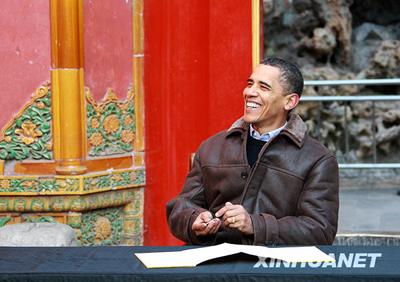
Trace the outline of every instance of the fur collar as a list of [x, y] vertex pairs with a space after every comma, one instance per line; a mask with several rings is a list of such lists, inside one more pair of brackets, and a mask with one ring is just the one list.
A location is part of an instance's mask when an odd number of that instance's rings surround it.
[[[288, 118], [288, 122], [285, 128], [280, 133], [287, 135], [299, 148], [303, 145], [305, 134], [306, 136], [307, 129], [306, 125], [299, 115], [295, 113], [290, 113]], [[227, 137], [236, 132], [244, 133], [248, 131], [249, 124], [244, 121], [242, 117], [234, 122], [227, 132]]]

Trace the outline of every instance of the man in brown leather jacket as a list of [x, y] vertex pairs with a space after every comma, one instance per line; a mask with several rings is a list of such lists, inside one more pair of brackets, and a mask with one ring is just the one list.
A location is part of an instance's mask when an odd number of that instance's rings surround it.
[[303, 89], [303, 78], [297, 67], [287, 61], [276, 58], [269, 58], [257, 67], [251, 75], [243, 92], [244, 102], [244, 115], [228, 129], [213, 136], [202, 143], [195, 156], [192, 169], [188, 175], [182, 192], [167, 204], [167, 216], [171, 232], [178, 238], [190, 244], [215, 244], [224, 242], [261, 245], [268, 244], [303, 245], [332, 244], [337, 230], [338, 210], [338, 166], [335, 157], [325, 148], [307, 134], [306, 125], [299, 116], [292, 111], [297, 105]]

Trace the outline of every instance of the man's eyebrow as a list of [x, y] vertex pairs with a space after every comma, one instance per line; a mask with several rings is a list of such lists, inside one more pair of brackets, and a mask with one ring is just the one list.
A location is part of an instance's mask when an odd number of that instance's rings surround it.
[[268, 88], [269, 89], [271, 89], [271, 85], [266, 82], [262, 81], [259, 81], [259, 84]]
[[247, 83], [254, 82], [254, 80], [250, 78], [246, 81], [249, 82]]

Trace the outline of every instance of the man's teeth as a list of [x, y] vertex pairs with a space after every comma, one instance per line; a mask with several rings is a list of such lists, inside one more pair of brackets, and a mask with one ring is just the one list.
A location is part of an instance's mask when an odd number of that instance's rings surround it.
[[247, 107], [256, 108], [260, 107], [260, 105], [256, 103], [252, 102], [247, 102], [246, 105]]

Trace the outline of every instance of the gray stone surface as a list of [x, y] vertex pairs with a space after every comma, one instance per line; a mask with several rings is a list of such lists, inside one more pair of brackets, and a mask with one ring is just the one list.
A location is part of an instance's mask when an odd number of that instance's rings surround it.
[[[369, 190], [384, 190], [387, 192], [381, 192], [385, 195], [390, 196], [389, 194], [395, 192], [396, 189], [400, 189], [400, 169], [344, 169], [340, 171], [340, 186], [341, 192], [344, 196], [345, 190], [355, 190], [360, 191], [353, 194], [345, 195], [354, 201], [363, 196], [358, 196], [358, 194], [363, 195], [367, 195]], [[391, 162], [395, 163], [397, 162], [394, 158]], [[347, 200], [344, 197], [343, 200]]]
[[338, 233], [335, 244], [344, 245], [400, 245], [400, 196], [397, 195], [397, 189], [378, 189], [374, 190], [344, 190], [340, 191], [340, 197], [339, 220]]
[[397, 195], [397, 190], [393, 189], [384, 189], [380, 190], [366, 190], [344, 191], [340, 192], [339, 225], [339, 233], [350, 232], [369, 232], [392, 233], [400, 233], [400, 196]]
[[69, 226], [65, 224], [53, 223], [23, 223], [19, 224], [8, 225], [0, 228], [0, 246], [77, 246], [76, 236], [74, 230]]

